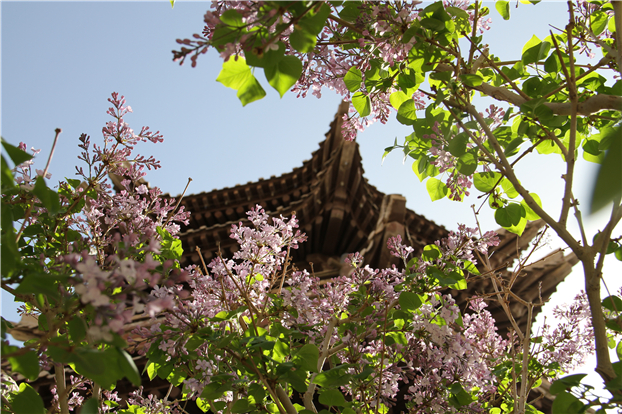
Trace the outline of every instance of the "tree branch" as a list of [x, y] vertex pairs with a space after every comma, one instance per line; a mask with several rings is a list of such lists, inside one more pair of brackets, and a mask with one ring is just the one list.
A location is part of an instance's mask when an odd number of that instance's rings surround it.
[[[586, 116], [604, 109], [622, 111], [622, 96], [609, 95], [605, 94], [600, 94], [592, 96], [577, 104], [577, 115], [582, 115]], [[503, 87], [495, 87], [485, 82], [480, 85], [472, 88], [503, 102], [504, 101], [519, 107], [528, 101], [515, 93]], [[572, 103], [566, 102], [546, 102], [542, 104], [546, 106], [556, 115], [571, 115], [572, 111]]]
[[568, 150], [565, 160], [566, 162], [566, 174], [564, 175], [565, 187], [559, 221], [561, 226], [566, 227], [568, 215], [572, 204], [572, 190], [575, 161], [575, 154], [577, 126], [577, 116], [578, 98], [576, 84], [572, 38], [572, 34], [574, 26], [574, 16], [572, 3], [568, 0], [569, 18], [569, 22], [566, 27], [566, 31], [568, 39], [569, 68], [566, 68], [564, 61], [561, 57], [561, 52], [555, 36], [550, 36], [556, 48], [556, 52], [560, 55], [560, 61], [567, 80], [567, 85], [571, 106], [570, 124]]
[[[622, 96], [602, 94], [591, 96], [577, 104], [577, 115], [587, 116], [602, 110], [611, 110], [622, 111]], [[502, 86], [494, 86], [488, 83], [484, 82], [482, 84], [471, 88], [487, 95], [499, 101], [507, 102], [518, 107], [529, 101], [521, 96]], [[569, 116], [572, 112], [572, 104], [569, 102], [546, 102], [542, 104], [546, 106], [555, 114]], [[444, 64], [438, 64], [435, 70], [436, 72], [455, 71], [450, 65]], [[575, 79], [578, 80], [587, 74], [585, 73]]]
[[[337, 324], [338, 320], [334, 315], [330, 320], [322, 345], [322, 350], [320, 356], [318, 360], [317, 371], [320, 372], [329, 353], [330, 339], [332, 338], [333, 330]], [[314, 405], [312, 401], [316, 386], [314, 380], [317, 374], [315, 372], [311, 378], [310, 383], [306, 392], [304, 396], [304, 404], [306, 409], [317, 413], [316, 407]]]
[[500, 162], [504, 168], [505, 175], [522, 197], [531, 209], [543, 219], [566, 243], [581, 260], [585, 254], [581, 246], [569, 232], [566, 228], [562, 226], [556, 221], [545, 211], [538, 205], [531, 195], [521, 184], [515, 174], [504, 152], [499, 143], [482, 116], [471, 103], [466, 102], [466, 108], [469, 113], [476, 118], [478, 123], [486, 135], [490, 144], [498, 155]]

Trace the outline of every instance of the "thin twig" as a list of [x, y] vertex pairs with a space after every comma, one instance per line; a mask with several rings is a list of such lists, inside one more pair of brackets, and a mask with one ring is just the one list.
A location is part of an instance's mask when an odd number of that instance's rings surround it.
[[47, 163], [42, 176], [45, 178], [47, 174], [53, 155], [55, 151], [55, 147], [56, 147], [59, 136], [62, 131], [62, 129], [58, 128], [55, 129], [55, 134], [56, 134], [54, 139], [52, 148], [49, 155]]
[[382, 346], [380, 364], [379, 368], [380, 370], [378, 382], [378, 388], [376, 404], [375, 409], [375, 413], [377, 414], [379, 409], [380, 403], [382, 384], [383, 371], [385, 351], [386, 335], [387, 330], [388, 308], [388, 303], [385, 307], [384, 318], [383, 331]]
[[181, 195], [180, 196], [178, 201], [173, 210], [170, 214], [163, 226], [164, 227], [167, 225], [174, 215], [182, 201], [191, 181], [193, 179], [189, 177], [186, 185]]

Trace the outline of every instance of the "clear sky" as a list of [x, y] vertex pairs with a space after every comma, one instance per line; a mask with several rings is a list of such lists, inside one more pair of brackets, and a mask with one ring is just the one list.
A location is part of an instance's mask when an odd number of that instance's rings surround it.
[[[173, 195], [181, 194], [188, 177], [194, 178], [188, 193], [209, 191], [285, 173], [302, 164], [323, 140], [340, 102], [340, 97], [330, 90], [324, 90], [321, 100], [311, 96], [300, 100], [290, 93], [282, 99], [265, 81], [260, 68], [256, 74], [268, 93], [266, 98], [243, 107], [232, 90], [215, 81], [223, 62], [214, 50], [201, 57], [196, 68], [172, 62], [171, 50], [178, 48], [175, 39], [189, 37], [203, 29], [202, 18], [210, 3], [178, 1], [172, 10], [168, 2], [53, 2], [1, 1], [1, 134], [9, 143], [25, 142], [28, 146], [42, 149], [37, 166], [44, 167], [57, 126], [63, 129], [50, 169], [52, 185], [64, 177], [74, 178], [80, 133], [90, 134], [93, 142], [101, 141], [101, 128], [107, 120], [108, 96], [115, 91], [125, 95], [134, 112], [125, 119], [137, 131], [145, 124], [165, 135], [163, 144], [141, 144], [136, 151], [143, 155], [153, 155], [162, 162], [162, 170], [148, 172], [147, 181]], [[474, 196], [460, 204], [446, 199], [432, 203], [423, 185], [412, 172], [410, 160], [403, 164], [400, 154], [391, 154], [381, 167], [382, 150], [393, 143], [395, 136], [400, 143], [412, 130], [396, 122], [394, 113], [388, 125], [374, 125], [358, 137], [367, 179], [382, 192], [404, 194], [409, 208], [450, 229], [461, 223], [474, 226], [470, 204], [480, 204]], [[541, 39], [547, 36], [551, 26], [564, 27], [567, 17], [565, 2], [545, 1], [535, 6], [512, 3], [512, 18], [506, 22], [494, 11], [494, 2], [487, 2], [493, 21], [484, 41], [490, 45], [490, 52], [504, 59], [519, 59], [523, 45], [535, 34]], [[518, 169], [523, 183], [541, 196], [545, 207], [557, 214], [562, 192], [560, 176], [563, 172], [558, 155], [539, 156]], [[585, 206], [595, 168], [582, 161], [578, 166], [576, 195]], [[578, 268], [560, 288], [554, 302], [570, 300], [582, 284], [582, 272]], [[12, 299], [3, 292], [2, 315], [15, 321]], [[480, 219], [484, 230], [498, 228], [491, 214], [481, 214]], [[612, 257], [607, 272], [621, 274], [622, 268]], [[587, 218], [588, 225], [595, 229], [599, 220]]]

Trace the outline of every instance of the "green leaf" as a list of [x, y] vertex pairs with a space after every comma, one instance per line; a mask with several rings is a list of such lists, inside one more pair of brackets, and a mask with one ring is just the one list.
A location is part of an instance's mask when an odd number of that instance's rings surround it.
[[553, 402], [552, 407], [552, 414], [582, 414], [584, 411], [584, 405], [578, 398], [573, 395], [565, 391], [558, 394]]
[[449, 143], [447, 150], [455, 157], [459, 157], [465, 154], [467, 150], [467, 145], [469, 141], [469, 138], [467, 134], [463, 132], [456, 135]]
[[353, 105], [359, 114], [360, 117], [364, 117], [368, 116], [371, 112], [371, 100], [368, 96], [361, 92], [356, 92], [352, 97], [352, 101]]
[[346, 405], [346, 401], [343, 395], [339, 390], [335, 389], [329, 389], [322, 392], [319, 397], [319, 403], [329, 406], [337, 406], [342, 407]]
[[39, 176], [36, 180], [35, 185], [32, 191], [39, 199], [48, 211], [50, 215], [54, 216], [59, 213], [60, 207], [60, 203], [58, 194], [54, 191], [48, 188], [43, 177]]
[[85, 321], [81, 317], [77, 315], [72, 318], [68, 323], [69, 334], [72, 341], [79, 342], [83, 340], [86, 336], [86, 330]]
[[417, 118], [416, 111], [417, 111], [414, 100], [409, 98], [402, 103], [399, 107], [398, 112], [396, 119], [401, 123], [405, 125], [413, 125]]
[[474, 264], [470, 261], [466, 260], [465, 262], [464, 260], [464, 264], [463, 268], [465, 272], [468, 272], [472, 274], [477, 276], [481, 274], [480, 272]]
[[0, 181], [2, 192], [3, 194], [10, 189], [14, 188], [15, 186], [14, 178], [12, 172], [7, 163], [4, 156], [1, 156], [0, 161], [1, 159], [1, 174]]
[[497, 223], [503, 227], [509, 227], [518, 225], [522, 218], [524, 218], [526, 215], [525, 209], [519, 204], [514, 203], [510, 203], [508, 206], [500, 208], [495, 211], [495, 219]]
[[99, 414], [99, 400], [96, 398], [89, 398], [82, 406], [80, 410], [80, 414]]
[[465, 290], [467, 287], [467, 283], [465, 278], [464, 275], [456, 271], [453, 271], [449, 273], [448, 277], [454, 280], [456, 282], [454, 283], [449, 285], [450, 288], [458, 290]]
[[284, 56], [275, 66], [266, 67], [264, 70], [266, 77], [270, 85], [278, 91], [281, 97], [298, 81], [302, 72], [302, 64], [298, 58], [294, 56]]
[[588, 375], [586, 374], [572, 374], [574, 375], [569, 375], [558, 379], [551, 385], [550, 390], [551, 394], [557, 394], [563, 391], [579, 385], [582, 379]]
[[622, 341], [619, 341], [616, 347], [616, 353], [619, 360], [619, 361], [622, 360]]
[[473, 149], [459, 157], [456, 167], [460, 173], [466, 176], [469, 176], [473, 174], [477, 168], [478, 162], [477, 153], [477, 149]]
[[[539, 215], [534, 212], [528, 205], [524, 199], [523, 199], [520, 204], [522, 205], [525, 210], [526, 214], [525, 218], [529, 221], [537, 220], [540, 218]], [[540, 197], [535, 193], [529, 193], [537, 204], [538, 204], [538, 206], [542, 207], [542, 203]]]
[[218, 313], [212, 318], [211, 317], [211, 321], [215, 322], [219, 322], [229, 320], [235, 317], [239, 314], [243, 312], [248, 309], [247, 307], [243, 306], [239, 307], [234, 310], [230, 311], [222, 311]]
[[247, 79], [247, 82], [242, 85], [238, 90], [237, 96], [241, 101], [243, 106], [245, 106], [249, 103], [263, 98], [267, 94], [263, 88], [251, 73], [251, 77]]
[[343, 7], [338, 14], [342, 19], [349, 22], [353, 22], [357, 20], [361, 13], [361, 10], [356, 2], [344, 2]]
[[405, 71], [401, 72], [398, 76], [398, 84], [400, 88], [404, 91], [412, 90], [414, 88], [418, 88], [419, 85], [425, 81], [425, 75], [418, 71], [406, 69]]
[[609, 17], [605, 12], [598, 10], [590, 14], [590, 26], [593, 33], [597, 36], [601, 34], [606, 28], [608, 23]]
[[501, 185], [504, 191], [509, 198], [515, 198], [519, 195], [518, 191], [514, 188], [513, 184], [506, 178], [504, 177], [501, 182]]
[[171, 7], [174, 8], [175, 0], [170, 0]]
[[209, 411], [211, 407], [210, 406], [209, 401], [199, 397], [196, 400], [197, 407], [203, 411], [203, 412], [207, 412]]
[[427, 17], [423, 19], [422, 18], [421, 22], [421, 26], [427, 29], [431, 30], [435, 32], [442, 32], [446, 30], [445, 23], [442, 21], [431, 17]]
[[558, 56], [556, 53], [552, 53], [546, 60], [544, 66], [545, 71], [549, 73], [554, 73], [558, 72], [562, 70], [562, 67]]
[[482, 192], [487, 193], [493, 190], [496, 185], [498, 185], [502, 177], [502, 174], [495, 172], [486, 172], [482, 173], [475, 173], [473, 182], [476, 189]]
[[362, 81], [362, 73], [359, 69], [354, 66], [352, 66], [348, 71], [344, 77], [344, 82], [347, 88], [351, 92], [356, 92], [361, 87]]
[[398, 110], [402, 104], [403, 103], [411, 98], [402, 91], [394, 91], [390, 96], [390, 102], [394, 109]]
[[223, 46], [229, 43], [233, 43], [237, 42], [240, 38], [244, 31], [240, 30], [240, 29], [224, 25], [218, 25], [214, 31], [212, 38], [210, 42], [212, 46], [217, 47]]
[[252, 383], [248, 389], [249, 397], [250, 395], [254, 399], [256, 404], [258, 404], [264, 400], [266, 394], [265, 393], [264, 387], [256, 383]]
[[399, 297], [399, 303], [400, 307], [404, 310], [408, 310], [413, 311], [419, 308], [422, 304], [421, 300], [418, 294], [412, 292], [402, 291]]
[[551, 44], [547, 41], [542, 42], [537, 36], [533, 35], [531, 39], [527, 42], [523, 48], [522, 53], [522, 63], [525, 65], [537, 62], [547, 57], [551, 47]]
[[31, 160], [33, 156], [18, 148], [8, 143], [2, 139], [2, 145], [4, 149], [15, 166], [16, 166], [26, 161]]
[[336, 387], [348, 384], [352, 375], [347, 373], [347, 368], [351, 365], [341, 365], [326, 371], [320, 372], [315, 378], [313, 382], [322, 387]]
[[319, 9], [316, 8], [305, 16], [305, 17], [298, 22], [298, 26], [302, 28], [306, 31], [314, 36], [316, 36], [322, 31], [331, 12], [331, 7], [327, 3], [323, 3]]
[[290, 370], [281, 375], [279, 378], [287, 382], [297, 391], [301, 393], [307, 391], [306, 374], [303, 370], [292, 370], [290, 367]]
[[413, 163], [412, 168], [415, 173], [421, 182], [428, 177], [433, 177], [439, 174], [440, 170], [435, 166], [429, 163], [429, 158], [426, 156], [421, 156]]
[[538, 120], [545, 122], [551, 120], [554, 116], [554, 114], [552, 110], [547, 106], [543, 104], [536, 106], [533, 111], [534, 115], [538, 118]]
[[245, 59], [241, 57], [236, 58], [232, 56], [229, 60], [223, 63], [223, 67], [216, 80], [225, 86], [233, 89], [238, 90], [253, 76], [251, 72], [250, 68], [247, 64]]
[[243, 398], [236, 401], [231, 408], [232, 413], [244, 413], [252, 411], [255, 407], [250, 404], [249, 405], [248, 399]]
[[1, 337], [4, 341], [6, 338], [7, 330], [13, 328], [13, 324], [2, 317], [1, 318]]
[[498, 0], [495, 4], [495, 7], [504, 20], [509, 20], [510, 18], [510, 8], [509, 1], [502, 1]]
[[289, 354], [289, 348], [287, 344], [277, 339], [275, 342], [273, 350], [273, 358], [278, 362], [283, 362], [285, 359]]
[[607, 140], [612, 139], [611, 144], [599, 169], [593, 190], [590, 208], [592, 213], [598, 211], [606, 206], [612, 201], [619, 204], [622, 197], [622, 132], [620, 127], [610, 129], [609, 134], [601, 139], [601, 142]]
[[257, 67], [265, 68], [273, 66], [279, 63], [284, 58], [285, 46], [283, 42], [279, 41], [273, 44], [277, 46], [276, 50], [268, 48], [269, 49], [261, 49], [253, 48], [249, 50], [245, 50], [245, 56], [247, 65]]
[[452, 397], [450, 397], [450, 402], [455, 408], [459, 408], [463, 406], [467, 405], [473, 402], [474, 400], [471, 395], [465, 391], [460, 383], [455, 383], [451, 386], [450, 390], [452, 394]]
[[292, 361], [296, 366], [308, 372], [318, 372], [318, 368], [319, 352], [318, 348], [313, 344], [305, 344], [297, 353], [293, 358]]
[[301, 53], [307, 53], [313, 50], [317, 42], [316, 35], [310, 33], [304, 30], [300, 29], [295, 29], [293, 33], [289, 36], [289, 40], [292, 47], [297, 51]]
[[15, 292], [23, 294], [43, 294], [51, 298], [59, 298], [58, 285], [56, 282], [64, 282], [68, 280], [68, 276], [64, 275], [57, 275], [45, 273], [34, 273], [26, 276], [19, 286], [15, 290]]
[[13, 357], [9, 357], [8, 359], [11, 364], [12, 370], [21, 373], [25, 377], [31, 381], [35, 381], [38, 377], [40, 371], [39, 364], [39, 360], [38, 356], [36, 352], [31, 350], [21, 355]]
[[525, 209], [521, 204], [511, 203], [504, 207], [498, 208], [495, 212], [495, 218], [496, 222], [507, 230], [520, 236], [524, 230], [527, 222]]
[[118, 347], [115, 347], [118, 355], [118, 359], [119, 367], [121, 372], [133, 385], [137, 387], [141, 385], [141, 377], [138, 369], [132, 357], [124, 350]]
[[220, 398], [226, 391], [232, 390], [230, 383], [225, 383], [223, 384], [215, 382], [211, 382], [204, 388], [201, 394], [200, 398], [207, 400], [212, 400]]
[[449, 192], [447, 186], [441, 181], [432, 177], [427, 180], [426, 184], [426, 188], [431, 199], [433, 201], [439, 200], [445, 197]]
[[243, 28], [245, 25], [242, 18], [243, 17], [237, 10], [233, 9], [228, 9], [220, 16], [220, 20], [223, 24], [237, 28]]
[[27, 383], [21, 383], [17, 395], [12, 399], [11, 405], [14, 411], [14, 414], [43, 414], [46, 412], [44, 406], [43, 401], [39, 394]]
[[475, 87], [480, 86], [483, 82], [483, 78], [480, 76], [476, 74], [461, 74], [460, 77], [461, 78], [464, 85], [471, 87]]
[[438, 246], [434, 245], [435, 244], [431, 244], [426, 246], [425, 246], [422, 253], [422, 258], [426, 261], [430, 262], [440, 258], [442, 254]]
[[622, 299], [621, 299], [617, 296], [612, 295], [607, 297], [602, 301], [602, 306], [611, 311], [615, 312], [622, 313]]
[[116, 383], [116, 381], [124, 377], [119, 368], [118, 354], [113, 348], [109, 348], [104, 351], [83, 347], [79, 347], [72, 352], [70, 357], [73, 364], [74, 370], [99, 384], [103, 388], [107, 389]]

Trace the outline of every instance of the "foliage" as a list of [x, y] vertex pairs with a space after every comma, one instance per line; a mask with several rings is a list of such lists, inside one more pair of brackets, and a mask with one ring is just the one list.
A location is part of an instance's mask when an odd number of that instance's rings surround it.
[[[582, 0], [568, 3], [568, 24], [543, 39], [532, 36], [514, 61], [501, 61], [485, 44], [485, 33], [490, 23], [490, 10], [479, 2], [451, 1], [420, 4], [409, 2], [218, 2], [206, 13], [204, 33], [178, 42], [184, 46], [172, 54], [181, 65], [188, 56], [195, 67], [198, 56], [215, 47], [225, 62], [219, 79], [230, 73], [229, 61], [241, 62], [253, 75], [255, 68], [263, 68], [266, 76], [277, 71], [280, 59], [300, 60], [299, 78], [290, 90], [302, 97], [310, 91], [319, 98], [324, 86], [337, 92], [351, 103], [350, 115], [343, 116], [343, 137], [352, 140], [358, 131], [375, 121], [385, 122], [394, 110], [398, 121], [414, 131], [385, 150], [385, 155], [397, 148], [413, 160], [413, 171], [425, 185], [433, 201], [447, 197], [458, 202], [475, 190], [488, 201], [498, 225], [520, 235], [529, 221], [542, 219], [583, 263], [598, 363], [596, 369], [616, 399], [620, 391], [616, 384], [618, 366], [610, 361], [608, 330], [619, 331], [617, 308], [603, 310], [600, 284], [605, 257], [611, 253], [622, 259], [621, 239], [612, 233], [622, 217], [621, 195], [622, 159], [620, 126], [622, 106], [622, 45], [618, 34], [622, 29], [622, 2]], [[525, 158], [558, 154], [567, 168], [562, 179], [564, 194], [558, 220], [542, 204], [539, 196], [522, 185], [515, 168]], [[578, 201], [574, 196], [575, 166], [581, 159], [601, 165], [591, 201], [590, 211], [611, 207], [610, 221], [593, 237], [586, 234]], [[494, 7], [504, 20], [510, 19], [509, 1], [497, 1]], [[575, 236], [568, 230], [568, 217], [573, 210], [581, 232]], [[476, 108], [478, 94], [497, 102], [483, 111]], [[593, 49], [603, 53], [596, 63], [582, 64], [578, 55], [585, 53], [591, 60], [597, 56]], [[524, 411], [526, 394], [518, 403], [519, 413]], [[562, 410], [575, 410], [575, 402], [568, 402]], [[507, 299], [512, 286], [503, 286]], [[535, 304], [523, 303], [529, 310]]]
[[[125, 348], [124, 325], [132, 321], [133, 316], [144, 311], [152, 315], [173, 304], [170, 297], [154, 297], [148, 290], [161, 283], [172, 283], [183, 277], [183, 273], [173, 260], [178, 253], [174, 243], [167, 243], [179, 229], [179, 222], [187, 222], [188, 215], [182, 208], [176, 211], [173, 200], [162, 199], [158, 188], [150, 189], [141, 181], [145, 169], [160, 168], [156, 159], [131, 154], [139, 141], [159, 142], [163, 137], [145, 127], [137, 135], [123, 119], [132, 110], [115, 92], [109, 100], [112, 106], [107, 113], [115, 119], [102, 128], [104, 146], [92, 145], [86, 133], [80, 137], [81, 159], [87, 166], [76, 169], [81, 179], [68, 179], [59, 183], [57, 191], [49, 188], [43, 177], [50, 178], [49, 169], [32, 171], [33, 157], [27, 154], [25, 143], [15, 147], [3, 141], [5, 152], [16, 166], [13, 170], [2, 156], [2, 287], [22, 303], [21, 313], [38, 321], [37, 333], [20, 347], [7, 344], [5, 332], [13, 327], [2, 318], [2, 360], [10, 362], [11, 370], [32, 381], [37, 379], [41, 368], [48, 370], [54, 367], [57, 383], [56, 398], [60, 400], [60, 410], [66, 412], [71, 391], [83, 385], [83, 379], [65, 387], [64, 365], [107, 390], [124, 377], [137, 386], [141, 383], [139, 371]], [[9, 406], [17, 413], [33, 413], [43, 410], [43, 402], [34, 389], [21, 383], [19, 390], [4, 396], [5, 408]], [[120, 177], [120, 191], [114, 192], [107, 180], [109, 174]], [[74, 396], [69, 404], [79, 404], [81, 398]]]
[[[197, 267], [179, 268], [182, 246], [175, 234], [189, 215], [142, 181], [144, 167], [159, 167], [157, 160], [131, 154], [138, 141], [161, 141], [163, 137], [144, 128], [137, 136], [124, 121], [131, 108], [115, 92], [108, 113], [115, 119], [103, 128], [104, 146], [91, 145], [89, 136], [80, 136], [81, 160], [87, 165], [76, 170], [84, 181], [67, 179], [54, 191], [45, 182], [47, 168], [32, 175], [33, 160], [22, 143], [17, 147], [2, 143], [15, 167], [11, 170], [3, 156], [3, 174], [11, 180], [3, 182], [2, 229], [3, 247], [16, 249], [13, 262], [3, 263], [2, 286], [24, 304], [20, 312], [39, 323], [23, 346], [9, 345], [5, 334], [15, 328], [2, 319], [2, 359], [11, 366], [2, 378], [3, 413], [61, 412], [174, 413], [185, 412], [181, 402], [191, 399], [202, 411], [223, 412], [385, 412], [397, 403], [414, 412], [483, 412], [501, 398], [513, 403], [506, 395], [521, 367], [513, 349], [520, 346], [515, 337], [502, 339], [482, 299], [472, 300], [469, 314], [460, 312], [451, 295], [438, 293], [445, 288], [464, 290], [471, 274], [478, 274], [476, 256], [487, 257], [488, 249], [500, 242], [495, 234], [461, 226], [446, 239], [425, 247], [422, 257], [411, 258], [413, 248], [402, 244], [399, 236], [389, 240], [388, 249], [402, 261], [403, 268], [371, 269], [358, 253], [350, 255], [351, 271], [321, 286], [316, 276], [291, 268], [289, 252], [305, 240], [294, 218], [270, 218], [259, 205], [248, 213], [251, 226], [233, 225], [230, 235], [240, 246], [232, 259], [216, 258], [201, 272]], [[591, 349], [585, 298], [579, 297], [574, 309], [564, 314], [569, 323], [543, 333], [545, 347], [529, 349], [530, 384], [568, 370]], [[118, 381], [124, 377], [138, 388], [142, 377], [128, 352], [144, 354], [148, 379], [158, 377], [183, 390], [180, 398], [169, 400], [144, 395], [141, 387], [123, 401], [115, 389]], [[42, 370], [54, 370], [53, 400], [47, 403], [27, 381], [36, 381]], [[143, 314], [152, 317], [151, 326], [128, 331], [126, 326]], [[570, 340], [570, 333], [585, 332], [588, 341]], [[110, 175], [118, 187], [114, 192], [105, 177]]]

